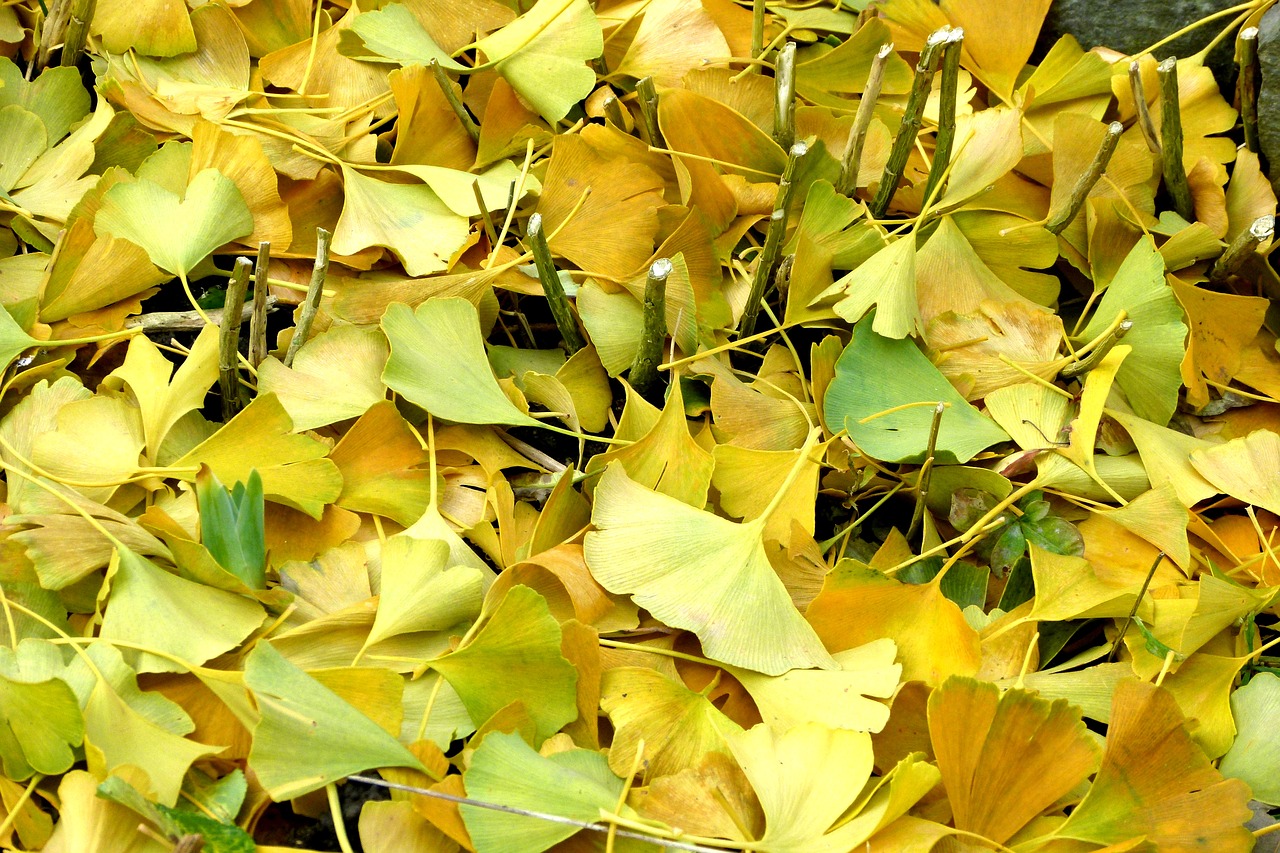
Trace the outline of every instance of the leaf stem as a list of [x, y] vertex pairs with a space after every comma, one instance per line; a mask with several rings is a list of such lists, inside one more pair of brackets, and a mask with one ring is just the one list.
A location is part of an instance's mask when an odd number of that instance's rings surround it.
[[479, 141], [480, 133], [479, 127], [469, 114], [444, 69], [437, 60], [431, 59], [430, 65], [434, 79], [462, 127], [474, 143]]
[[751, 287], [738, 328], [739, 338], [753, 335], [761, 304], [778, 266], [780, 253], [788, 223], [788, 215], [793, 189], [793, 180], [798, 162], [809, 151], [805, 142], [797, 142], [790, 147], [788, 159], [775, 196], [774, 208], [769, 221], [765, 242], [756, 267]]
[[939, 107], [939, 121], [935, 144], [934, 158], [930, 168], [925, 194], [926, 198], [931, 197], [949, 166], [956, 133], [956, 111], [958, 96], [958, 80], [960, 60], [963, 47], [964, 30], [958, 27], [950, 30], [943, 51]]
[[1145, 89], [1141, 75], [1140, 63], [1136, 59], [1129, 63], [1128, 72], [1128, 78], [1131, 92], [1134, 102], [1138, 125], [1145, 141], [1150, 151], [1155, 154], [1161, 154], [1161, 148], [1145, 94]]
[[237, 257], [226, 291], [226, 298], [219, 328], [219, 380], [222, 399], [222, 413], [224, 423], [230, 420], [241, 408], [238, 366], [238, 351], [243, 308], [245, 299], [251, 262], [246, 257]]
[[1049, 217], [1044, 226], [1046, 230], [1053, 234], [1058, 235], [1074, 220], [1083, 206], [1090, 192], [1102, 177], [1117, 146], [1124, 128], [1120, 122], [1113, 122], [1108, 126], [1102, 142], [1086, 172], [1080, 175], [1073, 186], [1066, 205], [1059, 211]]
[[488, 207], [484, 199], [478, 178], [472, 182], [472, 188], [478, 207], [484, 230], [491, 247], [497, 245], [497, 231]]
[[574, 354], [586, 345], [581, 334], [554, 264], [546, 237], [542, 228], [542, 215], [535, 212], [529, 219], [526, 234], [534, 259], [540, 281], [555, 323], [570, 355]]
[[775, 90], [773, 138], [783, 150], [790, 149], [795, 139], [795, 43], [789, 41], [778, 51], [775, 67]]
[[881, 46], [873, 59], [866, 84], [843, 152], [840, 175], [835, 188], [843, 195], [851, 197], [856, 193], [861, 159], [870, 123], [874, 115], [874, 108], [882, 87], [884, 72], [889, 56], [893, 50], [893, 42]]
[[325, 787], [330, 814], [338, 844], [342, 853], [354, 853], [347, 831], [341, 803], [335, 783], [329, 782]]
[[7, 809], [7, 813], [4, 819], [0, 824], [0, 837], [5, 836], [13, 826], [22, 810], [30, 800], [36, 786], [46, 777], [42, 774], [36, 773], [31, 778], [18, 799]]
[[318, 310], [329, 265], [329, 249], [332, 233], [323, 228], [317, 227], [317, 247], [311, 280], [301, 310], [301, 314], [297, 323], [283, 362], [286, 367], [291, 367], [298, 351], [308, 336]]
[[900, 126], [870, 209], [872, 218], [882, 218], [887, 210], [897, 189], [898, 182], [902, 177], [910, 152], [914, 148], [922, 117], [936, 69], [939, 51], [949, 40], [950, 26], [945, 26], [930, 34], [920, 54], [916, 69], [916, 74]]
[[657, 367], [662, 361], [663, 347], [667, 334], [665, 292], [668, 277], [673, 272], [673, 265], [668, 258], [658, 258], [649, 268], [643, 305], [643, 328], [639, 347], [629, 373], [629, 381], [635, 391], [647, 399], [651, 398], [658, 374]]
[[1157, 555], [1150, 568], [1136, 597], [1134, 604], [1124, 622], [1113, 644], [1107, 659], [1108, 663], [1114, 662], [1124, 638], [1137, 612], [1157, 569], [1166, 556], [1165, 551], [1160, 551]]
[[1247, 27], [1240, 32], [1238, 38], [1239, 66], [1238, 91], [1245, 146], [1250, 152], [1257, 154], [1260, 150], [1258, 122], [1258, 55], [1259, 31], [1257, 27]]
[[1265, 215], [1254, 220], [1250, 227], [1241, 231], [1209, 269], [1209, 278], [1212, 282], [1220, 283], [1239, 270], [1248, 259], [1255, 254], [1260, 243], [1274, 235], [1274, 215]]
[[1173, 202], [1175, 211], [1187, 222], [1194, 222], [1194, 203], [1183, 162], [1183, 133], [1180, 112], [1178, 73], [1176, 57], [1169, 57], [1157, 66], [1161, 86], [1162, 104], [1161, 141], [1164, 182]]

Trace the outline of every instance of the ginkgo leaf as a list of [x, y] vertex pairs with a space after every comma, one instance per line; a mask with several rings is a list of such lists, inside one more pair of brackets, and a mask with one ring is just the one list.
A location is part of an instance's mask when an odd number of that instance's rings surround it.
[[[468, 71], [467, 67], [455, 61], [434, 40], [406, 5], [399, 3], [391, 3], [380, 9], [365, 12], [357, 16], [351, 24], [351, 31], [358, 35], [367, 49], [378, 56], [394, 60], [406, 66], [417, 64], [430, 67], [432, 61], [452, 71]], [[348, 53], [354, 58], [364, 58]], [[346, 47], [339, 48], [346, 53]]]
[[364, 329], [352, 326], [336, 326], [307, 341], [297, 352], [292, 366], [288, 367], [270, 357], [259, 366], [258, 392], [274, 392], [298, 430], [307, 430], [364, 414], [371, 406], [386, 398], [381, 376], [389, 351], [385, 337], [377, 329]]
[[732, 54], [714, 16], [699, 4], [691, 4], [678, 0], [656, 0], [645, 7], [640, 25], [625, 54], [614, 70], [636, 78], [652, 77], [659, 86], [678, 86], [687, 72], [702, 66], [709, 60]]
[[[53, 648], [46, 642], [28, 637], [14, 648], [0, 650], [0, 716], [6, 731], [0, 737], [0, 754], [6, 775], [16, 781], [23, 781], [33, 774], [56, 775], [68, 771], [76, 759], [73, 750], [83, 742], [84, 722], [77, 696], [65, 680], [48, 671], [42, 660]], [[61, 659], [55, 653], [54, 658], [61, 669]], [[12, 752], [8, 748], [12, 745], [18, 748]]]
[[388, 387], [440, 418], [458, 423], [501, 424], [516, 426], [539, 426], [538, 421], [519, 411], [498, 385], [485, 354], [477, 310], [471, 302], [457, 297], [428, 299], [414, 310], [401, 303], [392, 303], [386, 310], [381, 325], [392, 349], [382, 379]]
[[333, 234], [332, 250], [342, 254], [355, 254], [374, 245], [392, 249], [412, 277], [446, 270], [452, 255], [464, 246], [469, 228], [466, 217], [454, 213], [428, 185], [392, 183], [367, 176], [345, 165], [342, 169], [345, 197], [342, 212]]
[[[487, 736], [476, 750], [463, 777], [468, 797], [482, 802], [558, 815], [576, 822], [596, 822], [602, 810], [614, 811], [624, 782], [612, 773], [602, 753], [578, 748], [541, 757], [515, 733], [493, 732]], [[516, 812], [491, 810], [463, 804], [460, 811], [476, 853], [540, 853], [575, 834], [579, 827], [524, 816]]]
[[382, 727], [283, 657], [269, 642], [257, 642], [245, 661], [244, 684], [253, 692], [261, 717], [253, 729], [253, 744], [248, 763], [271, 798], [280, 801], [297, 797], [355, 772], [384, 767], [407, 767], [427, 772], [419, 760]]
[[1097, 749], [1079, 713], [1064, 700], [1048, 702], [1018, 688], [1001, 694], [995, 685], [969, 678], [951, 677], [930, 695], [928, 706], [929, 731], [944, 785], [954, 812], [956, 827], [1002, 843], [1086, 779], [1098, 763]]
[[1196, 450], [1189, 455], [1194, 469], [1218, 490], [1248, 503], [1280, 513], [1280, 485], [1275, 478], [1263, 473], [1280, 470], [1280, 436], [1270, 430], [1256, 430], [1246, 436], [1233, 439], [1225, 443]]
[[599, 22], [587, 0], [538, 0], [531, 9], [511, 23], [477, 42], [475, 46], [520, 95], [550, 123], [563, 119], [572, 106], [589, 94], [595, 82], [595, 72], [585, 63], [602, 54], [604, 44]]
[[542, 596], [527, 586], [516, 585], [507, 592], [469, 642], [448, 654], [428, 662], [429, 666], [441, 673], [459, 695], [474, 721], [484, 721], [513, 702], [521, 702], [536, 724], [539, 743], [577, 717], [576, 690], [579, 673], [561, 653], [562, 630]]
[[36, 114], [16, 104], [10, 104], [0, 108], [0, 153], [0, 190], [7, 192], [13, 189], [35, 161], [48, 147], [46, 127]]
[[463, 566], [449, 566], [449, 547], [442, 540], [423, 540], [397, 535], [387, 540], [381, 551], [381, 589], [377, 614], [365, 648], [391, 636], [414, 631], [439, 631], [448, 629], [479, 615], [482, 595], [482, 576], [480, 570]]
[[1219, 763], [1219, 770], [1225, 776], [1242, 780], [1249, 785], [1253, 798], [1271, 805], [1280, 804], [1280, 744], [1274, 722], [1280, 712], [1280, 677], [1270, 672], [1254, 674], [1249, 681], [1231, 695], [1231, 709], [1238, 731], [1235, 741]]
[[609, 466], [596, 489], [592, 520], [597, 529], [586, 535], [585, 554], [592, 574], [608, 591], [631, 595], [634, 601], [667, 624], [695, 632], [708, 658], [775, 676], [794, 668], [839, 668], [792, 604], [789, 594], [769, 564], [762, 539], [764, 516], [739, 525], [649, 490], [631, 481], [619, 464]]
[[1125, 392], [1136, 414], [1160, 426], [1166, 425], [1173, 414], [1182, 380], [1180, 371], [1187, 331], [1182, 312], [1171, 288], [1166, 282], [1164, 261], [1151, 239], [1143, 238], [1134, 245], [1104, 293], [1092, 318], [1081, 334], [1082, 340], [1089, 340], [1103, 333], [1123, 311], [1133, 325], [1124, 338], [1125, 345], [1132, 347], [1133, 352], [1117, 372], [1116, 381]]
[[176, 423], [189, 413], [200, 408], [209, 389], [218, 378], [218, 333], [215, 327], [205, 326], [197, 337], [186, 357], [175, 372], [173, 365], [146, 336], [140, 335], [131, 340], [123, 364], [111, 373], [104, 384], [110, 388], [128, 387], [141, 413], [148, 460], [158, 464], [160, 447]]
[[1141, 838], [1165, 850], [1196, 851], [1249, 851], [1254, 839], [1244, 824], [1250, 817], [1248, 786], [1236, 779], [1225, 779], [1192, 740], [1174, 698], [1163, 688], [1127, 678], [1116, 685], [1103, 762], [1089, 791], [1063, 824], [1053, 832], [1057, 836], [1108, 845]]
[[35, 346], [39, 346], [41, 342], [27, 334], [17, 323], [4, 307], [0, 304], [0, 362], [6, 370], [8, 365], [24, 351]]
[[336, 465], [326, 457], [328, 446], [308, 436], [295, 434], [292, 421], [273, 393], [263, 393], [219, 430], [172, 464], [177, 467], [207, 465], [223, 483], [247, 482], [251, 471], [256, 469], [262, 478], [264, 493], [267, 498], [290, 506], [319, 520], [325, 505], [333, 503], [341, 493], [342, 479]]
[[872, 698], [889, 699], [898, 687], [903, 665], [893, 662], [897, 652], [896, 644], [886, 637], [854, 649], [833, 653], [833, 657], [842, 668], [838, 671], [795, 670], [775, 677], [733, 668], [729, 670], [742, 684], [756, 702], [764, 722], [777, 730], [786, 730], [808, 722], [817, 722], [834, 729], [874, 732], [882, 730], [890, 717], [889, 706]]
[[917, 305], [916, 282], [916, 250], [914, 236], [909, 234], [892, 242], [833, 284], [823, 296], [844, 294], [834, 308], [835, 313], [851, 323], [858, 323], [874, 306], [874, 328], [877, 334], [897, 339], [922, 333], [922, 322]]
[[972, 407], [910, 341], [894, 340], [875, 331], [873, 317], [866, 317], [855, 326], [853, 338], [836, 363], [835, 376], [827, 390], [824, 403], [826, 422], [834, 428], [844, 428], [861, 450], [879, 460], [891, 462], [924, 461], [936, 404], [944, 403], [934, 454], [939, 461], [963, 464], [989, 445], [1009, 439], [1005, 432], [991, 420]]
[[1226, 385], [1235, 375], [1241, 364], [1241, 352], [1254, 338], [1264, 319], [1269, 303], [1264, 298], [1220, 293], [1188, 285], [1177, 279], [1171, 279], [1170, 284], [1177, 299], [1186, 314], [1190, 329], [1186, 353], [1181, 366], [1182, 379], [1187, 388], [1187, 402], [1197, 408], [1211, 402], [1207, 380]]
[[729, 736], [730, 748], [758, 796], [766, 818], [766, 830], [760, 841], [762, 848], [779, 853], [845, 853], [860, 846], [870, 834], [866, 827], [855, 822], [832, 827], [854, 802], [870, 778], [873, 762], [870, 736], [863, 732], [829, 728], [815, 722], [780, 731], [762, 723], [747, 731]]
[[205, 169], [192, 178], [181, 198], [158, 184], [144, 178], [116, 184], [106, 192], [95, 220], [95, 232], [128, 240], [144, 249], [157, 266], [184, 279], [198, 263], [220, 246], [253, 232], [253, 218], [239, 190], [233, 182], [215, 169]]
[[[108, 573], [110, 589], [100, 635], [103, 639], [127, 641], [197, 664], [201, 664], [235, 647], [263, 622], [266, 614], [258, 603], [247, 598], [190, 581], [164, 571], [145, 558], [122, 546], [117, 546], [117, 557]], [[181, 666], [166, 658], [144, 652], [136, 652], [139, 672], [172, 672]], [[187, 626], [181, 631], [172, 630], [175, 625]]]
[[366, 512], [386, 516], [407, 527], [420, 519], [430, 503], [433, 487], [427, 467], [429, 458], [392, 401], [383, 400], [371, 406], [342, 437], [330, 453], [330, 460], [339, 468], [344, 486], [335, 504], [353, 512]]
[[605, 671], [601, 683], [600, 708], [608, 714], [616, 730], [610, 753], [610, 763], [616, 772], [626, 773], [643, 743], [641, 756], [644, 779], [655, 779], [699, 767], [710, 752], [730, 753], [725, 736], [741, 731], [741, 727], [716, 708], [706, 696], [655, 670], [636, 667], [615, 667]]

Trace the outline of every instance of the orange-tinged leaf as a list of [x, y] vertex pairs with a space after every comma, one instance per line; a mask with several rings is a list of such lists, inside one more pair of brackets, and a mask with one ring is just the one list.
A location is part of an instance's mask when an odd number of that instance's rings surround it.
[[938, 765], [955, 817], [955, 827], [1003, 843], [1083, 781], [1097, 767], [1097, 749], [1077, 710], [1063, 700], [1048, 702], [1018, 688], [1001, 694], [994, 684], [953, 676], [931, 694], [928, 707], [929, 728]]

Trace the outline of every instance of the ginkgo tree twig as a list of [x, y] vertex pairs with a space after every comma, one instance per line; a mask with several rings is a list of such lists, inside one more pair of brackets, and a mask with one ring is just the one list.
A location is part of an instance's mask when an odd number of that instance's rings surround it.
[[640, 344], [628, 376], [630, 384], [636, 392], [647, 398], [651, 397], [657, 378], [657, 366], [661, 361], [667, 330], [665, 292], [668, 278], [674, 269], [672, 262], [666, 258], [659, 258], [652, 263], [648, 271], [643, 306], [643, 323]]
[[1044, 228], [1052, 234], [1060, 234], [1075, 218], [1083, 206], [1089, 194], [1104, 174], [1117, 146], [1124, 127], [1120, 122], [1112, 122], [1108, 127], [1102, 142], [1087, 170], [1079, 176], [1073, 186], [1066, 205], [1046, 221]]
[[537, 270], [553, 318], [569, 353], [573, 354], [585, 346], [584, 342], [553, 261], [547, 240], [542, 228], [542, 217], [540, 213], [534, 213], [529, 220], [526, 233]]
[[1114, 662], [1130, 625], [1133, 621], [1157, 569], [1167, 556], [1164, 551], [1160, 551], [1153, 562], [1136, 597], [1130, 612], [1121, 626], [1107, 658], [1107, 662]]
[[778, 51], [775, 67], [775, 89], [773, 138], [784, 151], [790, 148], [795, 138], [795, 56], [796, 47], [794, 42], [789, 42]]
[[1169, 57], [1157, 66], [1160, 81], [1162, 98], [1161, 143], [1164, 181], [1177, 213], [1188, 222], [1194, 221], [1194, 203], [1183, 161], [1183, 131], [1180, 114], [1178, 71], [1176, 57]]
[[1128, 66], [1128, 77], [1131, 93], [1134, 103], [1138, 127], [1151, 153], [1160, 154], [1161, 148], [1146, 99], [1139, 61], [1134, 59]]
[[916, 500], [911, 521], [905, 538], [910, 540], [919, 529], [923, 521], [927, 494], [929, 489], [935, 456], [936, 446], [942, 416], [948, 406], [945, 401], [939, 401], [936, 406], [934, 412], [927, 444], [926, 457], [918, 475]]
[[1238, 37], [1239, 68], [1238, 85], [1238, 93], [1245, 148], [1256, 155], [1260, 150], [1258, 122], [1258, 78], [1259, 72], [1258, 59], [1259, 29], [1255, 25], [1241, 30]]
[[219, 330], [219, 373], [223, 421], [230, 421], [241, 408], [238, 349], [243, 311], [251, 263], [246, 257], [237, 257], [226, 292], [226, 297]]
[[753, 334], [762, 302], [778, 265], [781, 248], [787, 227], [788, 214], [793, 190], [793, 179], [798, 162], [809, 151], [805, 142], [796, 142], [791, 146], [786, 165], [775, 195], [774, 209], [771, 214], [764, 244], [758, 260], [751, 287], [738, 328], [738, 337], [743, 338]]
[[956, 133], [956, 114], [960, 60], [963, 47], [964, 32], [962, 28], [954, 28], [949, 31], [943, 51], [939, 100], [939, 120], [934, 155], [926, 185], [925, 198], [931, 197], [949, 166]]
[[59, 62], [62, 67], [74, 67], [85, 46], [96, 9], [96, 0], [71, 0], [71, 7], [63, 37], [63, 47]]
[[920, 54], [916, 69], [916, 74], [900, 125], [883, 172], [876, 194], [870, 207], [872, 218], [882, 218], [890, 205], [904, 171], [910, 152], [914, 148], [937, 65], [938, 53], [948, 40], [951, 27], [945, 26], [930, 34]]
[[430, 65], [434, 79], [465, 132], [466, 132], [473, 142], [479, 142], [480, 129], [472, 118], [453, 87], [453, 83], [449, 78], [444, 69], [437, 60], [431, 59]]
[[1256, 251], [1261, 242], [1273, 236], [1275, 217], [1271, 215], [1265, 215], [1254, 220], [1250, 227], [1241, 231], [1210, 268], [1208, 275], [1211, 281], [1220, 283], [1239, 270], [1243, 265]]
[[643, 77], [636, 83], [636, 94], [642, 121], [649, 141], [649, 145], [661, 148], [666, 146], [661, 133], [658, 118], [658, 98], [653, 77]]
[[[752, 7], [751, 50], [750, 57], [754, 60], [759, 60], [764, 51], [764, 40], [766, 12], [765, 0], [753, 0]], [[749, 73], [760, 73], [760, 64], [752, 63], [748, 69]]]
[[288, 347], [284, 361], [285, 367], [291, 367], [296, 355], [308, 336], [320, 303], [329, 264], [329, 249], [332, 233], [322, 228], [317, 228], [317, 247], [311, 280], [301, 308], [301, 313]]
[[269, 286], [270, 242], [260, 242], [253, 277], [253, 295], [250, 322], [248, 357], [250, 367], [255, 371], [265, 358], [267, 349], [267, 315], [269, 308]]
[[840, 175], [835, 189], [842, 194], [851, 197], [857, 191], [860, 164], [870, 124], [874, 114], [875, 105], [881, 90], [885, 68], [894, 46], [891, 42], [881, 46], [873, 59], [866, 84], [843, 152]]

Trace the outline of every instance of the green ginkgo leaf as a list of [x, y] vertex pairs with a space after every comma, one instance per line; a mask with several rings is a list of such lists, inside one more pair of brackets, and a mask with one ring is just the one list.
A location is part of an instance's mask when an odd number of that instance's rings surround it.
[[145, 179], [116, 184], [106, 191], [94, 222], [96, 232], [127, 240], [143, 248], [155, 265], [184, 279], [193, 268], [219, 247], [253, 231], [253, 218], [236, 184], [216, 169], [205, 169], [198, 173], [187, 186], [185, 197], [181, 198], [158, 184]]
[[917, 301], [915, 263], [916, 249], [914, 235], [909, 234], [891, 242], [853, 270], [838, 280], [818, 298], [840, 293], [844, 297], [833, 306], [835, 313], [851, 323], [857, 322], [874, 307], [874, 328], [878, 334], [898, 339], [923, 333]]
[[[456, 62], [439, 46], [409, 9], [401, 3], [391, 3], [380, 9], [362, 13], [355, 18], [350, 29], [363, 41], [365, 50], [357, 57], [347, 44], [341, 44], [340, 51], [353, 57], [367, 60], [382, 57], [398, 62], [404, 66], [417, 64], [429, 66], [433, 61], [454, 72], [471, 71], [468, 67]], [[366, 51], [374, 56], [365, 56]]]
[[631, 595], [633, 600], [667, 625], [696, 633], [708, 658], [774, 676], [795, 668], [839, 668], [792, 602], [789, 593], [768, 561], [762, 537], [770, 509], [747, 523], [734, 523], [634, 483], [619, 463], [610, 465], [596, 487], [592, 522], [597, 529], [586, 535], [585, 556], [593, 577], [610, 592]]
[[39, 346], [42, 342], [27, 334], [12, 317], [4, 307], [0, 304], [0, 370], [4, 369], [24, 351], [33, 347]]
[[76, 760], [72, 747], [81, 745], [84, 733], [84, 721], [76, 695], [63, 679], [52, 678], [36, 681], [15, 678], [7, 673], [0, 675], [0, 755], [7, 778], [22, 782], [35, 773], [53, 775], [66, 772]]
[[383, 373], [383, 382], [390, 388], [437, 417], [458, 423], [539, 426], [539, 422], [518, 410], [498, 385], [487, 360], [476, 307], [465, 298], [431, 298], [414, 309], [401, 303], [392, 303], [386, 311], [380, 324], [391, 345], [391, 353]]
[[[100, 635], [104, 640], [119, 640], [140, 645], [194, 664], [201, 664], [237, 646], [262, 623], [266, 613], [258, 603], [242, 596], [188, 580], [161, 569], [144, 557], [118, 543], [112, 568], [107, 572], [110, 589]], [[181, 666], [168, 658], [137, 651], [138, 672], [167, 672], [180, 670]]]
[[[468, 796], [479, 801], [555, 815], [581, 822], [597, 822], [601, 810], [614, 811], [624, 782], [612, 773], [603, 754], [592, 750], [574, 749], [542, 757], [524, 742], [518, 733], [493, 732], [483, 739], [463, 777]], [[460, 810], [476, 853], [539, 853], [577, 833], [578, 827], [508, 812], [463, 805]], [[624, 807], [624, 815], [633, 816], [631, 809]]]
[[477, 616], [481, 610], [483, 581], [482, 570], [473, 567], [450, 564], [450, 543], [436, 539], [419, 539], [406, 536], [396, 536], [388, 539], [381, 551], [381, 591], [375, 621], [365, 644], [366, 648], [388, 637], [408, 632], [445, 630]]
[[996, 423], [969, 404], [910, 340], [893, 340], [874, 331], [874, 314], [856, 324], [853, 339], [836, 362], [834, 378], [827, 390], [824, 404], [826, 421], [834, 430], [843, 427], [857, 446], [873, 458], [887, 462], [922, 462], [926, 453], [936, 404], [945, 403], [935, 446], [935, 460], [944, 463], [964, 463], [990, 445], [1010, 439]]
[[600, 24], [588, 0], [539, 0], [530, 10], [508, 25], [477, 42], [476, 46], [519, 95], [550, 123], [564, 119], [571, 107], [589, 94], [595, 84], [595, 71], [585, 63], [601, 55], [604, 47]]
[[254, 729], [249, 764], [270, 797], [279, 802], [320, 788], [347, 775], [374, 768], [405, 767], [427, 772], [416, 757], [378, 724], [283, 657], [271, 644], [260, 640], [246, 659], [244, 681], [257, 702], [261, 717]]
[[479, 723], [513, 702], [521, 701], [537, 727], [536, 735], [540, 742], [577, 717], [576, 691], [579, 673], [561, 652], [562, 630], [542, 596], [528, 586], [516, 585], [509, 590], [470, 641], [455, 651], [429, 662], [430, 666], [442, 674], [458, 694], [473, 719]]
[[0, 107], [0, 190], [7, 192], [12, 189], [35, 161], [48, 148], [46, 128], [39, 116], [16, 104]]
[[1079, 340], [1086, 341], [1102, 334], [1116, 319], [1122, 309], [1133, 324], [1122, 340], [1133, 350], [1118, 370], [1115, 381], [1124, 391], [1136, 415], [1161, 426], [1168, 424], [1176, 407], [1182, 381], [1180, 366], [1185, 354], [1185, 342], [1188, 330], [1183, 320], [1183, 312], [1165, 277], [1165, 261], [1150, 238], [1144, 237], [1136, 243], [1117, 271]]

